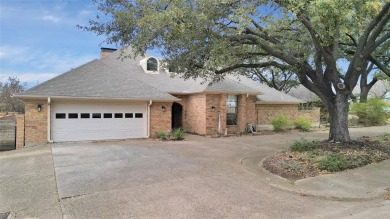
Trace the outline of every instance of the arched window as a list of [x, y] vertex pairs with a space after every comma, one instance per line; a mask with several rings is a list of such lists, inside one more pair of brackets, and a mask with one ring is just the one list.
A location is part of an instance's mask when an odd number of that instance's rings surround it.
[[147, 61], [147, 71], [158, 71], [158, 61], [154, 58], [149, 58]]

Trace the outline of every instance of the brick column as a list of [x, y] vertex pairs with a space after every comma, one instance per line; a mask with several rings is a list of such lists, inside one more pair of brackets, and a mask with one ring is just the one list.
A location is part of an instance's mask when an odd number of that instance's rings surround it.
[[[41, 143], [47, 143], [47, 100], [37, 101], [28, 101], [24, 101], [25, 105], [25, 146], [32, 146]], [[42, 107], [41, 112], [38, 112], [37, 107], [39, 103]]]
[[23, 115], [15, 115], [16, 123], [16, 149], [22, 149], [24, 148], [25, 130], [25, 116]]
[[[150, 109], [150, 137], [154, 137], [157, 132], [167, 132], [171, 130], [171, 120], [172, 112], [171, 110], [172, 106], [172, 102], [167, 102], [161, 103], [157, 102], [153, 102]], [[162, 111], [162, 106], [166, 107], [165, 108], [165, 112]]]

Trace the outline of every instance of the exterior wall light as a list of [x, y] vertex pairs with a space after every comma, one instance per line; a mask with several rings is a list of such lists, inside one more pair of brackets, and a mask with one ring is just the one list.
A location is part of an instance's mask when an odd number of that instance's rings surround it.
[[215, 112], [216, 107], [213, 105], [211, 108], [212, 111]]
[[40, 104], [38, 104], [37, 107], [38, 112], [41, 112], [42, 110], [42, 105]]
[[165, 112], [166, 111], [166, 107], [164, 106], [160, 107], [162, 108], [162, 112]]

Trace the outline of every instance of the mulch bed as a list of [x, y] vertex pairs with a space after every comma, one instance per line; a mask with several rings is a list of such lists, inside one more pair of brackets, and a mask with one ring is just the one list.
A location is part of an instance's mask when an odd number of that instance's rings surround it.
[[283, 151], [269, 157], [263, 162], [263, 167], [270, 172], [293, 181], [305, 178], [332, 173], [331, 171], [325, 170], [319, 167], [319, 162], [327, 156], [342, 156], [348, 159], [348, 169], [351, 169], [367, 165], [371, 163], [376, 163], [390, 158], [390, 135], [383, 135], [385, 136], [369, 137], [363, 137], [349, 143], [331, 143], [326, 141], [318, 142], [319, 146], [316, 148], [309, 151], [299, 152]]

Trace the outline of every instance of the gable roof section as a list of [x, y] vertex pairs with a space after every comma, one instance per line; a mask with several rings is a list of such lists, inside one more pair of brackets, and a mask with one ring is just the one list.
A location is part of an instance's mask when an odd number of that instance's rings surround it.
[[22, 98], [37, 97], [57, 97], [80, 98], [118, 99], [141, 100], [151, 100], [168, 101], [179, 100], [166, 92], [161, 91], [154, 87], [144, 83], [132, 77], [128, 74], [119, 71], [103, 63], [99, 60], [94, 60], [81, 66], [71, 70], [50, 80], [30, 89], [15, 96]]
[[261, 95], [257, 95], [257, 104], [294, 104], [305, 103], [305, 101], [291, 96], [275, 89], [263, 84], [258, 81], [255, 81], [246, 77], [242, 76], [226, 76], [229, 78], [245, 85], [262, 93]]

